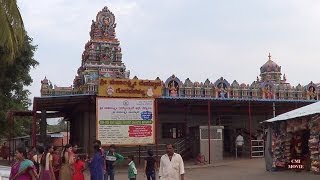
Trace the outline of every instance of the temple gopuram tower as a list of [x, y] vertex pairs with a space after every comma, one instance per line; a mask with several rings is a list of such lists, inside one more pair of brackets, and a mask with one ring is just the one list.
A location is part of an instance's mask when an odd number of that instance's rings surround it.
[[90, 39], [85, 45], [85, 49], [82, 55], [82, 59], [81, 66], [78, 70], [77, 75], [74, 80], [73, 84], [74, 90], [82, 94], [95, 94], [98, 89], [98, 81], [99, 77], [116, 78], [129, 78], [130, 71], [126, 71], [126, 67], [122, 61], [122, 55], [119, 41], [116, 37], [115, 30], [116, 26], [114, 14], [105, 6], [96, 16], [96, 21], [92, 21], [91, 29], [90, 34]]

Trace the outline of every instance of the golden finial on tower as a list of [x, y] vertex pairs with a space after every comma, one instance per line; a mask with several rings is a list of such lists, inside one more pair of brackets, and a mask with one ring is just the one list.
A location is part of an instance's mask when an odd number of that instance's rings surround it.
[[269, 60], [271, 60], [271, 56], [270, 51], [268, 56]]

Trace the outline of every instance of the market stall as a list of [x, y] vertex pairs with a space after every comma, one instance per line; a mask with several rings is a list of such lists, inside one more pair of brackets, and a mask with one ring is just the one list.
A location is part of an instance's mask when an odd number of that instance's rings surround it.
[[315, 173], [320, 173], [320, 145], [319, 141], [320, 135], [320, 102], [319, 102], [285, 113], [263, 122], [268, 123], [268, 134], [266, 146], [266, 154], [271, 155], [266, 157], [266, 167], [272, 167], [272, 169], [266, 169], [271, 170], [290, 169], [298, 171], [303, 170], [311, 171]]

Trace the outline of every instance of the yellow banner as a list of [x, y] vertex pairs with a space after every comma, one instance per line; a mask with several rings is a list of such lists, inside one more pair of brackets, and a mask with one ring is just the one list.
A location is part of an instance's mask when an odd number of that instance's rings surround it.
[[158, 97], [162, 96], [162, 82], [159, 80], [151, 80], [129, 79], [116, 79], [104, 78], [100, 78], [99, 81], [98, 95], [100, 96], [111, 97]]

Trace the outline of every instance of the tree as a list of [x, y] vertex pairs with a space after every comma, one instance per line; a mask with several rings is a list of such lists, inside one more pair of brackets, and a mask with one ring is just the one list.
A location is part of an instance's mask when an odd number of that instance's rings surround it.
[[[27, 110], [29, 105], [31, 104], [30, 99], [28, 99], [30, 92], [25, 87], [30, 85], [33, 81], [30, 75], [30, 69], [35, 67], [39, 64], [34, 58], [34, 53], [36, 49], [36, 46], [32, 45], [32, 39], [26, 35], [24, 39], [24, 43], [18, 56], [14, 59], [15, 63], [7, 63], [3, 61], [0, 61], [0, 125], [0, 136], [4, 136], [8, 134], [8, 124], [6, 121], [6, 113], [10, 110]], [[33, 118], [19, 118], [17, 117], [15, 121], [14, 127], [15, 135], [28, 135], [28, 129], [30, 129], [32, 121], [30, 120]], [[0, 47], [0, 53], [4, 53], [3, 48]]]
[[0, 61], [2, 62], [4, 61], [8, 63], [9, 62], [13, 62], [16, 56], [17, 57], [19, 53], [21, 48], [23, 47], [25, 34], [24, 26], [23, 22], [16, 0], [0, 0], [0, 47], [2, 51], [2, 55], [0, 52]]
[[67, 122], [62, 119], [59, 119], [58, 123], [55, 125], [48, 125], [48, 131], [51, 132], [67, 132], [68, 130]]

